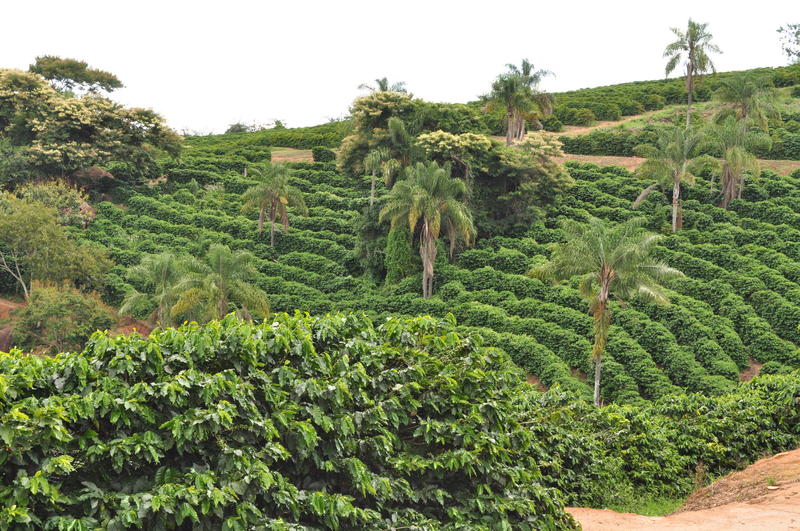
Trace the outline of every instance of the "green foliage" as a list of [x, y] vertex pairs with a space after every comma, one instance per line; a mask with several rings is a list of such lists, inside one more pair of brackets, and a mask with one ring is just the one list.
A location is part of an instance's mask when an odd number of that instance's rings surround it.
[[312, 150], [312, 155], [314, 162], [326, 162], [335, 161], [336, 157], [334, 152], [326, 147], [320, 146], [315, 146]]
[[27, 356], [18, 351], [0, 355], [0, 396], [0, 502], [4, 526], [17, 529], [72, 528], [221, 529], [365, 529], [571, 529], [577, 526], [564, 511], [559, 492], [543, 486], [537, 460], [542, 454], [536, 435], [523, 427], [519, 397], [524, 391], [519, 372], [500, 351], [480, 346], [480, 339], [457, 334], [451, 322], [428, 317], [405, 321], [391, 318], [376, 329], [366, 318], [343, 314], [315, 317], [279, 315], [274, 323], [248, 324], [229, 317], [220, 322], [156, 331], [149, 338], [94, 336], [83, 353], [44, 358]]
[[24, 349], [53, 353], [82, 350], [87, 339], [97, 330], [106, 330], [115, 323], [112, 311], [100, 301], [96, 293], [84, 293], [68, 285], [42, 284], [36, 283], [33, 287], [27, 304], [13, 312], [14, 321], [13, 336], [15, 344]]
[[0, 138], [7, 139], [14, 162], [13, 167], [5, 166], [4, 171], [14, 170], [10, 177], [19, 181], [33, 176], [63, 176], [113, 161], [127, 162], [142, 167], [149, 175], [156, 172], [154, 147], [176, 156], [180, 150], [180, 137], [167, 127], [160, 116], [148, 109], [127, 108], [94, 94], [78, 97], [55, 91], [40, 75], [0, 68]]
[[53, 83], [55, 87], [64, 90], [71, 90], [75, 88], [95, 92], [99, 89], [110, 92], [123, 86], [120, 80], [113, 74], [97, 69], [89, 68], [87, 62], [68, 58], [63, 58], [56, 56], [41, 56], [35, 58], [35, 63], [29, 66], [29, 71], [39, 75]]
[[387, 285], [392, 285], [414, 274], [418, 269], [414, 259], [412, 248], [412, 234], [407, 226], [403, 224], [396, 227], [390, 231], [386, 239], [385, 257], [384, 261], [386, 273], [385, 281]]
[[29, 182], [15, 188], [14, 193], [20, 198], [32, 202], [39, 203], [56, 210], [58, 223], [67, 226], [85, 227], [91, 219], [91, 211], [87, 201], [87, 196], [82, 190], [64, 180], [59, 179], [54, 181]]
[[27, 299], [30, 294], [32, 281], [71, 282], [90, 288], [101, 288], [105, 273], [111, 265], [103, 250], [95, 246], [75, 240], [58, 222], [56, 210], [39, 203], [23, 200], [10, 195], [0, 196], [0, 259], [0, 269], [15, 279], [18, 287]]

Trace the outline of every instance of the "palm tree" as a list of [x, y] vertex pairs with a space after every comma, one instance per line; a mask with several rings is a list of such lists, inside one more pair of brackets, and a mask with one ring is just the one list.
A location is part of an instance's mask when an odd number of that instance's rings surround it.
[[637, 197], [632, 206], [636, 208], [644, 201], [651, 192], [657, 188], [667, 189], [672, 186], [672, 231], [676, 232], [682, 225], [682, 221], [679, 215], [679, 207], [681, 187], [682, 182], [693, 184], [695, 180], [693, 173], [697, 150], [703, 137], [696, 129], [677, 126], [665, 126], [657, 131], [658, 137], [655, 145], [649, 144], [642, 144], [634, 148], [635, 154], [648, 159], [635, 171], [639, 176], [655, 182], [644, 189], [642, 193]]
[[542, 78], [550, 73], [545, 70], [533, 71], [533, 65], [524, 59], [521, 68], [508, 64], [509, 72], [500, 75], [493, 84], [491, 93], [483, 98], [488, 102], [486, 106], [489, 111], [495, 108], [503, 109], [506, 115], [506, 141], [508, 146], [525, 135], [525, 117], [538, 120], [538, 116], [550, 114], [552, 110], [552, 96], [538, 90], [538, 85]]
[[255, 265], [256, 257], [248, 251], [242, 250], [233, 251], [225, 245], [215, 244], [209, 248], [204, 261], [193, 261], [187, 264], [187, 276], [175, 286], [175, 291], [180, 294], [177, 301], [171, 309], [172, 315], [187, 315], [198, 320], [204, 320], [224, 317], [228, 312], [229, 303], [233, 302], [238, 305], [240, 315], [248, 320], [252, 318], [251, 311], [255, 311], [265, 318], [269, 315], [270, 308], [266, 293], [249, 281], [257, 271]]
[[374, 80], [374, 85], [362, 84], [358, 87], [360, 90], [365, 89], [375, 92], [385, 91], [406, 93], [407, 91], [405, 82], [396, 82], [390, 84], [387, 78], [385, 77]]
[[269, 213], [270, 229], [270, 245], [274, 247], [275, 239], [275, 221], [279, 215], [285, 231], [289, 229], [289, 221], [287, 207], [294, 207], [303, 215], [307, 215], [308, 211], [304, 201], [302, 192], [290, 185], [289, 180], [290, 173], [287, 167], [282, 163], [268, 164], [261, 168], [254, 168], [254, 172], [261, 181], [244, 192], [242, 198], [244, 203], [242, 208], [243, 212], [253, 208], [259, 209], [258, 228], [259, 235], [263, 232], [263, 227], [266, 214]]
[[776, 92], [774, 88], [766, 84], [765, 80], [746, 73], [740, 73], [721, 80], [715, 95], [720, 101], [728, 103], [729, 107], [718, 115], [717, 120], [723, 121], [732, 114], [740, 119], [751, 119], [764, 130], [768, 130], [768, 118], [780, 115], [776, 106]]
[[520, 76], [533, 108], [533, 112], [520, 116], [517, 120], [515, 134], [517, 140], [523, 138], [526, 132], [525, 127], [525, 120], [527, 119], [535, 123], [540, 130], [541, 126], [540, 118], [552, 114], [553, 110], [554, 99], [552, 95], [548, 93], [540, 91], [538, 87], [544, 77], [552, 75], [551, 71], [544, 69], [534, 70], [534, 65], [527, 59], [523, 59], [519, 67], [513, 64], [506, 65], [510, 73]]
[[753, 127], [753, 121], [749, 119], [738, 120], [733, 116], [729, 116], [724, 120], [714, 123], [709, 126], [706, 142], [711, 148], [721, 154], [722, 160], [717, 169], [720, 176], [722, 196], [720, 207], [727, 208], [733, 199], [740, 198], [744, 185], [744, 176], [745, 172], [759, 173], [760, 167], [758, 160], [752, 151], [758, 148], [770, 148], [772, 139], [765, 133]]
[[697, 23], [689, 19], [686, 33], [676, 28], [670, 28], [678, 39], [666, 47], [663, 56], [668, 59], [665, 71], [667, 77], [674, 71], [680, 61], [684, 60], [686, 69], [685, 80], [688, 97], [686, 124], [688, 128], [690, 124], [690, 119], [695, 76], [703, 74], [710, 71], [715, 72], [715, 67], [709, 56], [709, 52], [722, 53], [718, 47], [710, 41], [714, 36], [707, 31], [707, 23]]
[[185, 274], [185, 261], [173, 254], [168, 252], [157, 255], [146, 255], [139, 264], [129, 269], [127, 279], [143, 286], [149, 292], [145, 293], [133, 290], [126, 294], [119, 312], [121, 314], [131, 314], [134, 309], [141, 305], [155, 306], [148, 319], [153, 323], [168, 326], [175, 324], [171, 309], [178, 298], [174, 287], [182, 280]]
[[671, 278], [682, 276], [681, 272], [653, 259], [652, 251], [662, 237], [642, 230], [646, 218], [634, 218], [620, 224], [609, 224], [591, 216], [586, 224], [573, 220], [562, 220], [561, 225], [567, 241], [558, 245], [549, 262], [529, 272], [530, 276], [556, 282], [580, 276], [580, 292], [594, 318], [594, 342], [592, 353], [594, 364], [594, 405], [600, 406], [600, 384], [602, 359], [611, 323], [611, 311], [608, 304], [613, 296], [622, 300], [637, 298], [661, 304], [669, 303], [666, 292], [661, 283]]
[[371, 175], [371, 187], [369, 204], [371, 207], [374, 203], [376, 190], [376, 182], [377, 174], [379, 171], [383, 172], [386, 164], [390, 158], [390, 154], [386, 148], [377, 148], [368, 152], [364, 160], [364, 167]]
[[449, 168], [443, 168], [434, 162], [428, 164], [418, 163], [405, 169], [405, 179], [397, 182], [390, 192], [387, 203], [381, 211], [378, 219], [382, 222], [389, 219], [392, 231], [402, 223], [407, 223], [412, 234], [419, 230], [420, 252], [423, 266], [422, 289], [424, 299], [432, 296], [434, 267], [437, 251], [437, 242], [443, 229], [449, 241], [451, 258], [458, 240], [462, 240], [467, 245], [471, 244], [475, 235], [472, 213], [463, 201], [466, 193], [466, 186], [464, 181], [452, 178], [449, 174]]

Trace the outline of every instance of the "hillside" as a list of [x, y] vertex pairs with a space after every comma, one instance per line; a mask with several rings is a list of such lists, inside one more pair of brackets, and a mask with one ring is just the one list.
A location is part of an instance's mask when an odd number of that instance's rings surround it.
[[[0, 345], [23, 345], [0, 357], [0, 522], [57, 528], [195, 523], [208, 528], [342, 528], [377, 527], [506, 529], [573, 528], [564, 506], [635, 508], [663, 502], [673, 507], [698, 487], [769, 454], [798, 448], [800, 436], [800, 163], [790, 160], [800, 143], [796, 68], [759, 69], [770, 86], [724, 72], [696, 87], [694, 116], [678, 103], [688, 96], [677, 79], [602, 87], [557, 95], [551, 116], [531, 76], [509, 67], [480, 105], [429, 103], [401, 90], [375, 90], [354, 100], [349, 119], [307, 128], [274, 128], [179, 139], [155, 113], [118, 106], [100, 96], [60, 91], [32, 73], [0, 69], [0, 147], [7, 151], [0, 195], [0, 294], [16, 301], [0, 309]], [[714, 85], [737, 79], [767, 99], [779, 88], [782, 114], [765, 104], [750, 113], [712, 99]], [[149, 119], [147, 132], [124, 140], [143, 116]], [[59, 113], [61, 107], [85, 109], [94, 121], [82, 126], [83, 114]], [[503, 110], [503, 89], [517, 90]], [[43, 94], [52, 105], [30, 106]]]
[[[392, 286], [379, 286], [362, 276], [354, 254], [357, 218], [368, 201], [364, 183], [341, 176], [330, 163], [294, 163], [292, 180], [306, 195], [309, 217], [290, 216], [292, 230], [278, 235], [275, 249], [256, 233], [255, 220], [242, 215], [239, 194], [256, 181], [242, 176], [246, 161], [206, 141], [203, 147], [190, 149], [180, 162], [165, 166], [167, 181], [152, 188], [125, 189], [125, 196], [114, 198], [126, 207], [97, 203], [97, 216], [85, 235], [110, 249], [116, 273], [107, 298], [117, 305], [126, 288], [125, 268], [138, 262], [140, 255], [179, 248], [199, 257], [212, 242], [253, 251], [259, 259], [258, 285], [267, 292], [275, 311], [307, 311], [315, 314], [336, 310], [361, 310], [376, 316], [453, 313], [463, 327], [480, 332], [488, 343], [507, 350], [518, 364], [548, 387], [557, 384], [586, 393], [592, 330], [583, 302], [573, 286], [552, 287], [521, 275], [548, 255], [547, 243], [559, 241], [558, 218], [581, 219], [588, 214], [615, 221], [645, 214], [652, 229], [663, 231], [670, 211], [665, 200], [655, 194], [636, 211], [630, 205], [643, 187], [638, 179], [622, 168], [567, 163], [575, 184], [544, 222], [535, 224], [520, 238], [499, 237], [479, 239], [476, 248], [462, 251], [453, 264], [442, 264], [435, 275], [436, 296], [428, 301], [419, 298], [417, 275]], [[744, 197], [727, 212], [709, 204], [711, 193], [705, 181], [687, 189], [684, 207], [685, 231], [669, 236], [659, 248], [659, 256], [689, 276], [671, 285], [673, 304], [665, 308], [637, 303], [614, 308], [619, 318], [609, 342], [603, 393], [608, 402], [632, 402], [657, 398], [681, 389], [714, 394], [732, 389], [751, 362], [765, 363], [764, 372], [779, 372], [800, 365], [798, 322], [800, 311], [800, 172], [786, 177], [765, 171], [758, 182], [747, 186]]]

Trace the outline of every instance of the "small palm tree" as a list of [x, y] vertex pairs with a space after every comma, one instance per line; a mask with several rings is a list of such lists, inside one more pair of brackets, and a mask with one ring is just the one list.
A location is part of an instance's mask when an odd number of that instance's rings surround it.
[[374, 85], [363, 84], [359, 85], [358, 89], [366, 89], [375, 92], [385, 91], [406, 93], [407, 91], [405, 82], [396, 82], [390, 84], [387, 78], [385, 77], [374, 80]]
[[687, 94], [687, 109], [686, 126], [690, 126], [690, 119], [695, 77], [710, 71], [715, 72], [714, 65], [708, 53], [722, 53], [718, 46], [711, 42], [713, 35], [707, 31], [708, 23], [697, 23], [689, 19], [686, 32], [684, 32], [677, 28], [670, 28], [678, 39], [666, 47], [663, 56], [669, 59], [665, 68], [665, 73], [668, 77], [675, 69], [681, 60], [684, 60], [686, 70], [685, 79]]
[[717, 165], [717, 173], [720, 177], [722, 196], [720, 207], [727, 208], [733, 199], [740, 198], [744, 185], [744, 176], [747, 171], [758, 175], [760, 168], [758, 160], [752, 151], [756, 149], [768, 149], [771, 145], [771, 138], [765, 133], [755, 128], [752, 120], [748, 119], [737, 120], [735, 116], [730, 116], [724, 120], [710, 125], [706, 139], [706, 143], [714, 150], [722, 155], [721, 163]]
[[172, 315], [186, 315], [198, 320], [204, 320], [222, 318], [228, 313], [229, 303], [238, 305], [238, 314], [247, 319], [252, 319], [252, 311], [265, 318], [269, 315], [270, 307], [265, 292], [250, 282], [257, 270], [255, 265], [256, 257], [248, 251], [242, 250], [233, 251], [225, 245], [215, 244], [209, 248], [204, 261], [192, 261], [187, 263], [187, 275], [176, 285], [175, 290], [179, 295], [178, 299], [171, 309]]
[[175, 287], [183, 279], [186, 272], [184, 260], [171, 253], [164, 253], [157, 255], [146, 255], [139, 264], [129, 269], [127, 279], [143, 286], [148, 291], [145, 293], [134, 290], [125, 295], [119, 314], [130, 314], [136, 308], [142, 305], [155, 307], [149, 318], [152, 323], [167, 326], [175, 324], [174, 317], [171, 310], [178, 298]]
[[274, 164], [268, 164], [260, 168], [254, 168], [254, 174], [262, 181], [244, 192], [242, 198], [244, 202], [242, 210], [246, 211], [254, 208], [259, 210], [258, 225], [258, 231], [260, 235], [263, 231], [263, 227], [266, 215], [269, 214], [270, 228], [270, 245], [274, 247], [275, 239], [275, 221], [279, 215], [285, 231], [289, 229], [289, 221], [287, 207], [294, 207], [303, 215], [307, 215], [308, 211], [304, 201], [302, 192], [290, 185], [289, 180], [290, 172], [284, 164], [278, 163]]
[[419, 232], [420, 251], [423, 267], [422, 287], [423, 297], [428, 298], [432, 295], [434, 267], [437, 251], [437, 242], [443, 229], [450, 244], [451, 257], [459, 239], [467, 245], [471, 244], [475, 236], [472, 213], [463, 201], [466, 194], [466, 184], [461, 180], [452, 178], [449, 174], [449, 168], [443, 168], [434, 162], [428, 164], [418, 163], [405, 169], [405, 178], [395, 184], [390, 193], [386, 204], [379, 214], [380, 222], [389, 219], [392, 231], [402, 223], [407, 223], [412, 234]]
[[672, 191], [672, 231], [676, 232], [681, 227], [682, 223], [679, 212], [681, 184], [685, 182], [691, 184], [695, 182], [693, 171], [695, 167], [694, 162], [697, 157], [697, 151], [703, 137], [696, 129], [677, 126], [666, 126], [658, 130], [656, 145], [644, 144], [637, 146], [634, 150], [637, 155], [648, 159], [635, 171], [641, 177], [655, 182], [643, 190], [633, 203], [633, 208], [637, 208], [647, 197], [656, 188], [668, 189], [671, 185]]
[[715, 96], [721, 101], [726, 103], [730, 106], [718, 115], [717, 121], [722, 121], [732, 114], [740, 119], [752, 119], [762, 129], [766, 131], [768, 127], [768, 118], [780, 116], [776, 104], [776, 92], [774, 88], [766, 84], [765, 80], [746, 73], [739, 73], [721, 80]]
[[587, 302], [594, 319], [594, 342], [592, 353], [594, 364], [594, 405], [600, 406], [600, 388], [602, 359], [611, 323], [611, 311], [609, 304], [612, 297], [624, 300], [635, 298], [661, 304], [669, 303], [662, 281], [681, 276], [681, 272], [653, 259], [652, 251], [662, 237], [642, 230], [645, 218], [635, 218], [620, 224], [609, 224], [591, 216], [586, 224], [571, 219], [562, 221], [561, 226], [566, 238], [565, 242], [557, 245], [549, 262], [529, 272], [530, 276], [554, 282], [580, 277], [580, 293]]

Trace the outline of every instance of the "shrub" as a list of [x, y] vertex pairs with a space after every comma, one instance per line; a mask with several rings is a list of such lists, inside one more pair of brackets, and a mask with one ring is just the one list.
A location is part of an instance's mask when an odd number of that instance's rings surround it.
[[335, 161], [336, 157], [334, 152], [330, 149], [326, 147], [321, 146], [317, 146], [312, 149], [312, 156], [314, 162], [328, 162]]
[[555, 115], [550, 115], [542, 120], [542, 124], [545, 131], [554, 132], [560, 132], [563, 128], [563, 124]]
[[181, 529], [192, 526], [213, 529], [273, 528], [364, 529], [407, 527], [423, 529], [569, 529], [577, 527], [563, 510], [558, 491], [542, 487], [536, 460], [544, 457], [532, 433], [520, 426], [521, 375], [501, 351], [479, 347], [480, 342], [457, 335], [450, 323], [430, 318], [388, 321], [376, 330], [365, 317], [334, 315], [316, 318], [280, 315], [273, 324], [252, 325], [233, 319], [156, 331], [149, 338], [94, 336], [83, 353], [46, 359], [20, 353], [0, 354], [0, 373], [4, 375], [4, 401], [0, 416], [4, 444], [0, 449], [0, 505], [16, 509], [2, 513], [16, 529], [107, 528]]
[[115, 322], [111, 309], [104, 305], [96, 293], [84, 293], [67, 285], [39, 284], [32, 289], [28, 304], [14, 311], [14, 324], [13, 335], [15, 342], [20, 348], [42, 350], [53, 353], [57, 352], [81, 350], [84, 343], [94, 331], [109, 329]]

